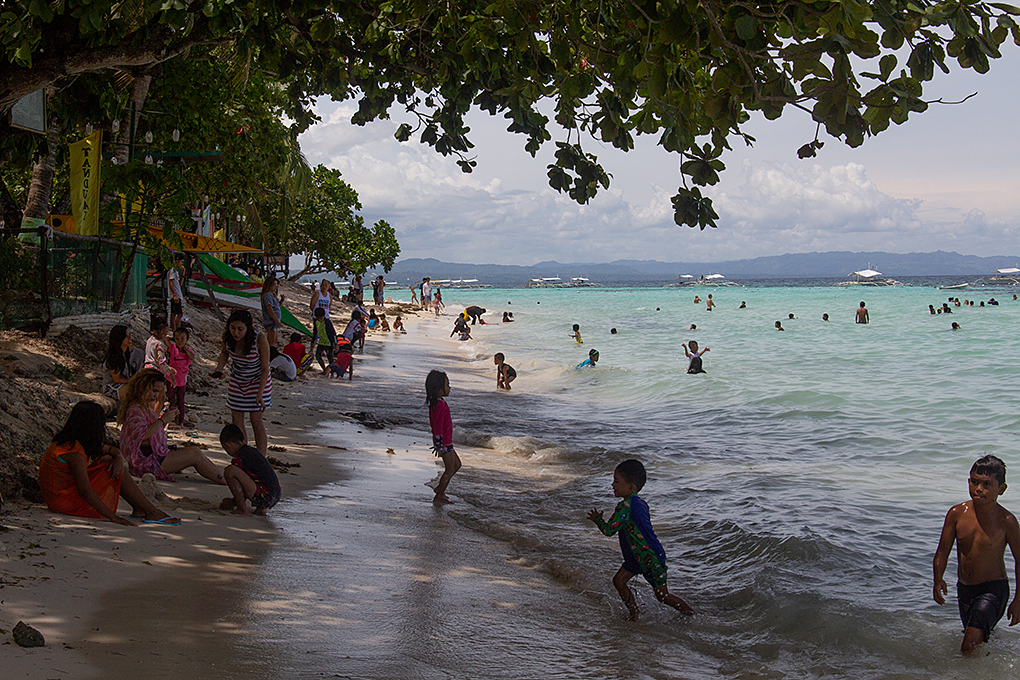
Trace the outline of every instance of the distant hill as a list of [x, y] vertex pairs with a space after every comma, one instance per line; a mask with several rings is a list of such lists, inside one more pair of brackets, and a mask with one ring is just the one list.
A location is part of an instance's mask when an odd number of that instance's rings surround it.
[[435, 279], [477, 279], [482, 283], [501, 287], [526, 285], [529, 279], [541, 277], [586, 277], [597, 283], [618, 285], [655, 283], [676, 280], [681, 273], [696, 276], [719, 273], [732, 280], [748, 279], [841, 278], [853, 271], [869, 267], [891, 277], [932, 276], [983, 276], [1001, 268], [1018, 266], [1020, 256], [978, 257], [943, 251], [901, 254], [880, 252], [838, 252], [792, 254], [709, 263], [662, 262], [654, 260], [619, 260], [607, 263], [561, 263], [549, 261], [529, 266], [453, 263], [433, 259], [409, 258], [399, 260], [386, 276], [388, 281], [404, 284], [420, 280], [426, 276]]

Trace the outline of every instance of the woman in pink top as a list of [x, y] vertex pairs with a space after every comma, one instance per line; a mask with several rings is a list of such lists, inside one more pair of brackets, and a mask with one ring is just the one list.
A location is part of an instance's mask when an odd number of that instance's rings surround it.
[[430, 422], [433, 438], [433, 452], [444, 460], [445, 470], [435, 488], [434, 504], [452, 503], [445, 492], [453, 476], [461, 467], [461, 462], [453, 446], [452, 439], [453, 428], [450, 410], [444, 399], [451, 392], [447, 373], [433, 369], [428, 375], [425, 382], [427, 402], [429, 407]]
[[166, 383], [163, 374], [156, 369], [146, 368], [131, 378], [124, 398], [121, 402], [117, 420], [122, 426], [119, 449], [128, 463], [131, 474], [138, 477], [150, 472], [159, 480], [175, 481], [171, 474], [193, 467], [202, 477], [219, 484], [225, 484], [222, 473], [196, 446], [170, 449], [167, 442], [165, 427], [173, 418], [160, 410], [159, 415], [154, 408], [165, 401]]

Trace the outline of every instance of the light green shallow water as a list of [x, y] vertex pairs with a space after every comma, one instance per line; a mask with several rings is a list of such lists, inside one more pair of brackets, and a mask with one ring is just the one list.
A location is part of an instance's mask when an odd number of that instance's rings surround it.
[[[448, 304], [485, 306], [490, 324], [473, 328], [474, 339], [454, 347], [461, 361], [421, 356], [388, 342], [383, 360], [405, 368], [407, 390], [365, 408], [421, 417], [420, 386], [429, 367], [444, 368], [451, 375], [455, 441], [488, 447], [492, 461], [505, 460], [505, 475], [458, 475], [455, 492], [468, 504], [458, 512], [469, 526], [513, 545], [520, 559], [554, 575], [562, 591], [548, 594], [549, 660], [531, 659], [515, 675], [506, 669], [521, 662], [513, 641], [513, 620], [498, 621], [486, 658], [472, 658], [461, 671], [439, 666], [421, 677], [765, 677], [845, 678], [1018, 677], [1011, 664], [1020, 653], [1019, 637], [1002, 622], [986, 656], [976, 661], [957, 658], [959, 626], [954, 597], [941, 609], [931, 601], [931, 558], [947, 508], [966, 499], [966, 477], [973, 460], [990, 452], [1017, 466], [1020, 305], [1003, 291], [952, 291], [964, 299], [1000, 299], [1000, 307], [954, 307], [951, 315], [930, 316], [927, 306], [947, 299], [947, 291], [917, 287], [859, 289], [788, 287], [784, 288], [445, 290]], [[613, 506], [608, 484], [616, 462], [638, 456], [648, 467], [650, 481], [642, 493], [669, 558], [671, 585], [705, 615], [693, 627], [655, 604], [646, 587], [641, 593], [650, 625], [623, 627], [610, 578], [621, 560], [614, 540], [602, 538], [583, 521], [583, 508]], [[501, 350], [519, 373], [512, 395], [495, 394], [492, 354]], [[573, 481], [539, 488], [526, 484], [512, 472], [519, 464], [547, 469]], [[693, 339], [708, 347], [704, 375], [687, 375], [681, 342]], [[594, 346], [602, 358], [596, 369], [574, 370]], [[583, 641], [615, 631], [596, 656]], [[872, 323], [855, 325], [854, 310], [866, 300]], [[572, 323], [580, 324], [585, 343], [579, 346], [567, 337]], [[714, 312], [692, 302], [694, 293], [717, 301]], [[594, 591], [606, 595], [596, 606], [578, 593]], [[515, 312], [515, 324], [498, 323], [504, 309]], [[1002, 505], [1020, 508], [1009, 490]], [[300, 560], [289, 559], [287, 570], [300, 569]], [[308, 526], [303, 513], [294, 526]]]

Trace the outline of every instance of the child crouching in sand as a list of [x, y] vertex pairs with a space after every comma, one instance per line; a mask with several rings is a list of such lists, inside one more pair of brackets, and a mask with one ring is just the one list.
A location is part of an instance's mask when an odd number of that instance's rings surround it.
[[[239, 427], [233, 424], [228, 424], [221, 430], [220, 437], [221, 446], [232, 458], [231, 464], [224, 469], [224, 479], [232, 494], [231, 498], [224, 499], [220, 506], [220, 510], [231, 510], [235, 514], [247, 516], [253, 512], [257, 515], [266, 515], [268, 510], [280, 500], [281, 490], [278, 478], [271, 465], [259, 450], [246, 444], [244, 434]], [[253, 510], [249, 511], [247, 501], [251, 501]]]
[[426, 379], [426, 399], [429, 409], [430, 424], [433, 437], [433, 452], [444, 461], [445, 470], [435, 488], [434, 504], [452, 503], [445, 492], [453, 476], [461, 468], [461, 461], [452, 444], [452, 420], [449, 408], [444, 399], [450, 392], [449, 380], [445, 372], [432, 369]]
[[[969, 501], [953, 506], [947, 514], [933, 562], [934, 579], [933, 598], [939, 605], [944, 604], [948, 587], [943, 577], [954, 542], [957, 542], [958, 567], [957, 572], [957, 589], [960, 615], [965, 629], [961, 650], [965, 655], [972, 652], [977, 645], [988, 640], [991, 631], [1007, 610], [1009, 586], [1004, 560], [1005, 547], [1008, 543], [1016, 566], [1016, 579], [1020, 583], [1020, 527], [1015, 516], [997, 503], [997, 499], [1006, 489], [1005, 477], [1006, 467], [1001, 459], [988, 455], [977, 460], [971, 468], [969, 480]], [[1020, 592], [1008, 607], [1010, 627], [1020, 622]]]
[[694, 615], [694, 611], [683, 599], [668, 592], [666, 559], [664, 551], [653, 530], [647, 503], [636, 495], [646, 482], [646, 472], [640, 461], [631, 459], [623, 462], [615, 468], [612, 488], [615, 496], [623, 499], [617, 506], [608, 523], [602, 518], [602, 511], [594, 509], [587, 515], [605, 536], [611, 536], [618, 533], [624, 562], [612, 581], [628, 610], [630, 620], [636, 620], [639, 612], [633, 593], [626, 583], [637, 574], [642, 574], [652, 586], [658, 600], [688, 615]]

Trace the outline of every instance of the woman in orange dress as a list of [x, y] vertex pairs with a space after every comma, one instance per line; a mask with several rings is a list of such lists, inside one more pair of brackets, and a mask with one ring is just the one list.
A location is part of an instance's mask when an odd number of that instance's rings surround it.
[[146, 523], [177, 525], [181, 521], [156, 508], [126, 472], [127, 464], [117, 448], [105, 443], [105, 412], [99, 404], [85, 400], [74, 405], [63, 428], [55, 435], [40, 464], [40, 483], [43, 496], [50, 510], [68, 515], [109, 519], [113, 522], [129, 526], [138, 526], [135, 522], [119, 517], [116, 513], [119, 498], [123, 497], [132, 507], [131, 518]]

